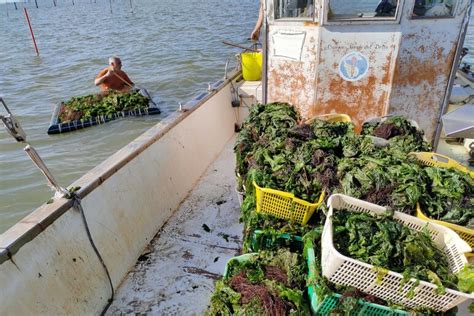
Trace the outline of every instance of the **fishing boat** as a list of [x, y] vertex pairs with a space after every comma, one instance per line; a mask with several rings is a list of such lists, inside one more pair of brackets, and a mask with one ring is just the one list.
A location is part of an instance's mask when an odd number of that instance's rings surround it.
[[[365, 120], [395, 113], [416, 121], [436, 148], [442, 140], [442, 118], [447, 108], [469, 19], [471, 0], [457, 0], [442, 16], [425, 15], [415, 10], [415, 0], [398, 0], [395, 8], [383, 14], [359, 8], [356, 0], [351, 9], [339, 8], [336, 1], [300, 1], [266, 0], [264, 6], [265, 18], [263, 36], [263, 73], [261, 81], [245, 81], [239, 68], [225, 73], [224, 78], [210, 85], [209, 89], [183, 105], [182, 109], [170, 115], [72, 184], [77, 189], [73, 198], [57, 198], [41, 206], [0, 236], [0, 311], [2, 315], [47, 314], [102, 314], [143, 313], [173, 315], [203, 314], [208, 305], [215, 279], [222, 275], [226, 261], [240, 252], [243, 226], [239, 223], [239, 200], [235, 191], [233, 146], [237, 127], [248, 114], [248, 107], [258, 102], [287, 102], [296, 106], [304, 118], [334, 113], [344, 113], [350, 116], [358, 130]], [[459, 149], [457, 158], [467, 155], [462, 145], [451, 145]], [[466, 315], [466, 307], [460, 306], [459, 315]]]

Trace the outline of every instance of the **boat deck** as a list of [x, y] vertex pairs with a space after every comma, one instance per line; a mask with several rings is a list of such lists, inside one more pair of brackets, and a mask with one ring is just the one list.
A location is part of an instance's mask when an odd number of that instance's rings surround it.
[[208, 307], [210, 297], [214, 289], [214, 281], [222, 275], [227, 260], [240, 253], [243, 225], [239, 223], [239, 203], [235, 188], [235, 157], [233, 153], [233, 145], [235, 141], [234, 136], [227, 144], [221, 154], [209, 167], [186, 199], [158, 233], [138, 260], [136, 265], [128, 274], [116, 293], [114, 301], [108, 310], [106, 315], [147, 313], [163, 315], [202, 315]]

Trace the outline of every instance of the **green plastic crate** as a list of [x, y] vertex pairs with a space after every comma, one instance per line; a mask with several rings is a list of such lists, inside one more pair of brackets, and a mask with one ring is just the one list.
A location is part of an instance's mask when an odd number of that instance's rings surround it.
[[302, 237], [285, 233], [278, 235], [276, 239], [273, 239], [265, 234], [262, 230], [255, 230], [252, 235], [251, 243], [252, 251], [256, 252], [262, 250], [270, 250], [277, 249], [282, 247], [286, 247], [292, 249], [289, 251], [297, 251], [301, 253], [303, 249]]
[[223, 275], [224, 279], [230, 278], [229, 277], [229, 273], [230, 273], [229, 269], [229, 265], [231, 261], [245, 262], [256, 256], [258, 256], [258, 253], [248, 253], [239, 256], [233, 257], [230, 259], [228, 261], [225, 266], [224, 274]]
[[[359, 298], [357, 307], [349, 314], [352, 316], [407, 316], [410, 314], [405, 311], [391, 308], [377, 304], [371, 303]], [[308, 288], [308, 293], [310, 300], [311, 308], [313, 315], [323, 316], [330, 315], [332, 311], [338, 306], [341, 295], [335, 293], [329, 296], [325, 297], [323, 301], [321, 302], [316, 294], [316, 286], [311, 284]], [[311, 265], [315, 265], [315, 257], [314, 248], [310, 247], [307, 251], [307, 260], [309, 277], [312, 278], [314, 272], [310, 269]]]

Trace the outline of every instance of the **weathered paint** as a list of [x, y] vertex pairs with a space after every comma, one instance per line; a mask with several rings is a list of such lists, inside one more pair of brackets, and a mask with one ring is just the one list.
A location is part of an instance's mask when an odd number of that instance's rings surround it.
[[402, 38], [395, 71], [389, 110], [393, 113], [401, 113], [416, 121], [425, 132], [428, 139], [433, 139], [446, 90], [451, 69], [454, 59], [458, 38], [466, 9], [465, 2], [460, 1], [457, 6], [458, 14], [455, 18], [435, 19], [409, 19], [410, 8], [405, 8], [401, 23]]
[[297, 60], [274, 55], [276, 35], [280, 32], [284, 32], [291, 27], [286, 25], [280, 26], [274, 26], [269, 33], [269, 38], [274, 40], [269, 40], [268, 45], [269, 49], [268, 76], [268, 102], [276, 101], [287, 102], [298, 107], [303, 116], [310, 116], [310, 108], [306, 105], [314, 103], [316, 90], [314, 88], [315, 83], [317, 64], [313, 62], [318, 59], [319, 45], [319, 36], [317, 27], [311, 24], [308, 24], [297, 27], [292, 25], [291, 31], [301, 32], [305, 34], [304, 42], [301, 48], [301, 58]]
[[[92, 236], [110, 272], [114, 288], [118, 286], [148, 243], [185, 198], [209, 165], [218, 155], [234, 133], [235, 114], [231, 104], [231, 84], [227, 83], [186, 113], [176, 113], [152, 128], [73, 184], [82, 188], [78, 193], [82, 199], [82, 204]], [[70, 200], [60, 199], [51, 204], [45, 204], [0, 236], [0, 315], [61, 315], [65, 314], [80, 315], [100, 314], [106, 304], [111, 292], [106, 275], [88, 240], [79, 212], [71, 208]]]
[[[323, 13], [319, 22], [293, 21], [275, 21], [269, 12], [267, 88], [269, 102], [282, 101], [294, 104], [305, 118], [320, 114], [333, 113], [348, 113], [359, 128], [362, 122], [373, 117], [394, 113], [404, 115], [418, 122], [425, 131], [428, 139], [432, 141], [448, 85], [448, 80], [454, 60], [459, 35], [469, 1], [459, 0], [455, 8], [455, 16], [446, 18], [411, 18], [414, 0], [400, 0], [400, 9], [396, 18], [384, 21], [379, 19], [358, 21], [328, 22], [323, 10], [327, 6], [328, 0], [320, 2], [319, 11]], [[276, 56], [272, 47], [276, 39], [274, 33], [281, 31], [304, 31], [306, 35], [300, 60], [287, 59]], [[357, 81], [346, 81], [340, 76], [338, 68], [341, 58], [352, 50], [368, 56], [370, 67], [366, 76]], [[272, 8], [271, 0], [267, 0], [267, 7]], [[282, 47], [286, 43], [279, 43]]]
[[[367, 118], [385, 115], [387, 111], [393, 70], [395, 63], [399, 38], [398, 34], [390, 31], [378, 33], [361, 32], [355, 26], [330, 26], [321, 31], [321, 50], [315, 88], [317, 92], [317, 98], [310, 108], [310, 116], [329, 113], [344, 113], [350, 115], [357, 127]], [[358, 81], [347, 81], [339, 74], [339, 65], [341, 58], [349, 52], [360, 52], [368, 58], [369, 66], [367, 74]]]

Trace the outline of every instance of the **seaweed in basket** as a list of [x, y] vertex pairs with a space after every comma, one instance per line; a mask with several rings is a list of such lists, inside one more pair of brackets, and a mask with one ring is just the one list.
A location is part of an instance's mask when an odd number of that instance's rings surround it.
[[365, 213], [353, 213], [349, 211], [341, 210], [335, 212], [333, 219], [335, 248], [346, 256], [368, 263], [383, 271], [389, 270], [401, 273], [406, 281], [412, 278], [434, 283], [438, 286], [437, 294], [445, 294], [445, 287], [458, 290], [458, 276], [450, 271], [446, 255], [434, 244], [427, 229], [416, 231], [394, 220], [391, 213], [383, 216], [375, 216]]
[[416, 204], [424, 193], [426, 185], [422, 167], [413, 161], [406, 158], [403, 160], [397, 159], [391, 156], [379, 157], [361, 156], [357, 158], [344, 158], [339, 160], [337, 171], [337, 178], [340, 186], [335, 191], [376, 204], [388, 207], [394, 210], [414, 215], [416, 208]]
[[316, 119], [309, 124], [297, 124], [301, 117], [291, 105], [278, 103], [265, 105], [257, 105], [251, 108], [251, 114], [244, 124], [234, 149], [236, 153], [236, 172], [242, 176], [241, 181], [246, 184], [248, 190], [252, 190], [252, 181], [256, 181], [259, 186], [266, 187], [292, 193], [297, 197], [307, 201], [313, 202], [317, 200], [323, 189], [330, 189], [336, 185], [335, 176], [337, 161], [337, 155], [342, 153], [343, 139], [349, 135], [354, 135], [352, 123], [330, 123]]
[[222, 280], [216, 282], [216, 288], [211, 298], [211, 304], [205, 315], [309, 315], [309, 306], [304, 292], [306, 273], [305, 265], [301, 255], [284, 250], [280, 250], [276, 252], [261, 252], [247, 260], [242, 261], [232, 260], [228, 265], [228, 275]]
[[339, 300], [339, 304], [331, 311], [331, 315], [349, 315], [358, 308], [358, 300], [361, 299], [367, 302], [374, 303], [381, 305], [388, 305], [386, 302], [371, 295], [362, 292], [354, 288], [337, 285], [328, 281], [322, 274], [321, 257], [321, 239], [323, 230], [323, 226], [318, 226], [303, 236], [304, 248], [304, 256], [306, 257], [308, 253], [308, 248], [313, 248], [315, 257], [314, 265], [310, 266], [309, 269], [312, 269], [311, 278], [308, 277], [306, 286], [313, 285], [319, 302], [323, 302], [328, 297], [335, 293], [341, 294], [341, 298]]
[[423, 137], [424, 133], [423, 131], [417, 128], [407, 119], [401, 116], [394, 116], [388, 118], [382, 122], [370, 123], [365, 123], [362, 128], [361, 135], [370, 135], [383, 138], [389, 141], [391, 147], [396, 147], [407, 153], [414, 151], [431, 151], [431, 145], [424, 141]]
[[424, 170], [427, 186], [425, 193], [420, 198], [420, 205], [423, 212], [431, 218], [459, 225], [466, 226], [467, 228], [474, 229], [474, 179], [469, 174], [453, 169], [448, 169], [425, 166]]
[[[319, 302], [323, 302], [328, 297], [336, 293], [341, 295], [338, 303], [331, 312], [331, 315], [352, 315], [352, 312], [360, 311], [359, 300], [384, 306], [396, 309], [406, 310], [403, 306], [396, 305], [378, 298], [372, 295], [363, 292], [355, 288], [338, 285], [330, 282], [322, 275], [321, 256], [321, 241], [323, 226], [318, 226], [303, 236], [304, 248], [304, 257], [308, 254], [308, 248], [313, 248], [315, 257], [314, 266], [310, 266], [312, 278], [308, 278], [307, 285], [313, 285]], [[473, 265], [466, 267], [459, 275], [459, 289], [468, 293], [472, 290], [474, 274]], [[457, 312], [457, 306], [446, 312], [435, 312], [429, 309], [407, 310], [411, 316], [454, 316]], [[341, 236], [334, 235], [334, 238], [341, 238]]]

